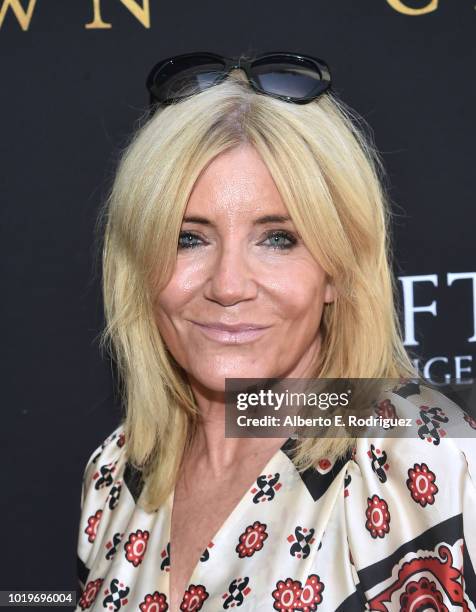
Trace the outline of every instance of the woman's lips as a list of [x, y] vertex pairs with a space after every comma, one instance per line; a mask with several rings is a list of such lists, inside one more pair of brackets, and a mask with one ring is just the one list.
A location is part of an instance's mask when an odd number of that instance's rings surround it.
[[250, 342], [260, 337], [270, 326], [263, 327], [244, 325], [231, 326], [209, 325], [201, 324], [196, 322], [192, 322], [204, 335], [210, 339], [221, 343], [230, 344], [240, 344]]

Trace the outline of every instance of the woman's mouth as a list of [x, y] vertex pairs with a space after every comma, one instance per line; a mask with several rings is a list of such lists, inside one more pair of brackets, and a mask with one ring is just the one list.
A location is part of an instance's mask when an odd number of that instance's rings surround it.
[[191, 322], [208, 338], [217, 342], [227, 344], [240, 344], [250, 342], [262, 336], [266, 330], [271, 326], [262, 326], [254, 324], [243, 323], [231, 325], [216, 323], [200, 323], [193, 321]]

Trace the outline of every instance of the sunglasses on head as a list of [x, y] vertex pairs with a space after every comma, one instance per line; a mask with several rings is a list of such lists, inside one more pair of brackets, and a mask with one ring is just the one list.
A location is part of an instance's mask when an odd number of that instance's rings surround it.
[[330, 67], [322, 60], [308, 55], [282, 52], [265, 53], [254, 58], [229, 58], [206, 52], [196, 52], [179, 55], [162, 60], [153, 67], [147, 78], [146, 84], [150, 97], [150, 105], [152, 114], [159, 105], [170, 104], [205, 90], [223, 81], [233, 69], [243, 70], [251, 86], [256, 92], [274, 97], [292, 103], [303, 104], [314, 100], [331, 87]]

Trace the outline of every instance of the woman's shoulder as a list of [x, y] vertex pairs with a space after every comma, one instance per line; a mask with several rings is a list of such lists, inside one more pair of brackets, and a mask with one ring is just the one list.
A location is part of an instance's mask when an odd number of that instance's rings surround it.
[[97, 491], [106, 488], [112, 481], [117, 474], [119, 470], [125, 466], [126, 459], [125, 444], [125, 428], [124, 423], [120, 423], [113, 432], [108, 435], [90, 454], [84, 469], [83, 480], [83, 494], [87, 492], [91, 487]]
[[[349, 474], [354, 474], [354, 487], [349, 482], [348, 497], [357, 489], [356, 480], [361, 483], [360, 494], [373, 490], [382, 492], [394, 498], [398, 495], [400, 510], [408, 503], [409, 508], [438, 508], [439, 515], [457, 512], [461, 504], [461, 496], [450, 497], [447, 493], [461, 489], [466, 478], [470, 484], [476, 484], [476, 420], [451, 399], [436, 389], [427, 385], [409, 382], [404, 382], [382, 394], [374, 404], [374, 417], [379, 424], [368, 435], [357, 438], [352, 460], [348, 465]], [[386, 428], [381, 424], [387, 419]]]
[[[398, 436], [385, 435], [358, 438], [352, 459], [346, 466], [344, 510], [347, 538], [352, 560], [358, 573], [362, 589], [376, 611], [391, 602], [398, 607], [399, 597], [413, 597], [431, 586], [424, 576], [431, 574], [437, 594], [441, 592], [442, 601], [456, 605], [469, 598], [461, 587], [463, 576], [472, 601], [476, 602], [476, 536], [470, 526], [470, 519], [476, 505], [476, 421], [448, 397], [437, 390], [424, 385], [403, 382], [375, 403], [375, 414], [389, 418], [412, 419], [412, 427]], [[453, 580], [458, 588], [453, 589]]]
[[143, 483], [139, 471], [134, 468], [128, 459], [125, 426], [121, 423], [90, 455], [84, 470], [81, 498], [81, 513], [78, 537], [78, 565], [80, 582], [83, 586], [93, 561], [105, 546], [107, 550], [114, 545], [115, 534], [120, 533], [136, 508], [136, 502], [142, 490]]
[[125, 488], [128, 494], [127, 498], [136, 503], [142, 491], [144, 485], [140, 471], [130, 462], [127, 450], [127, 436], [125, 424], [121, 423], [90, 455], [85, 466], [83, 476], [81, 505], [83, 512], [85, 505], [99, 505], [107, 503], [112, 511], [117, 505], [121, 491]]
[[[418, 382], [404, 380], [382, 393], [374, 403], [374, 415], [376, 426], [368, 437], [358, 438], [354, 458], [360, 466], [366, 463], [364, 458], [368, 458], [373, 472], [381, 482], [385, 482], [385, 474], [377, 469], [380, 465], [386, 473], [390, 473], [390, 451], [392, 455], [392, 461], [395, 467], [403, 467], [413, 457], [430, 459], [437, 464], [455, 468], [459, 467], [475, 476], [476, 448], [476, 419], [446, 395], [432, 386]], [[377, 449], [378, 445], [384, 446], [389, 450]], [[385, 456], [389, 461], [384, 461]]]

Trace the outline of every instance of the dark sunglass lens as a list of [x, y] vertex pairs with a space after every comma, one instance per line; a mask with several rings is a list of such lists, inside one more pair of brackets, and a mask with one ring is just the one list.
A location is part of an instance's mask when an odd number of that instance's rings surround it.
[[222, 78], [224, 73], [224, 64], [214, 61], [206, 57], [200, 58], [198, 57], [190, 59], [179, 59], [171, 61], [167, 64], [154, 75], [150, 88], [151, 93], [157, 102], [163, 102], [188, 96], [201, 91], [210, 87]]
[[270, 60], [262, 63], [256, 62], [252, 67], [251, 71], [253, 78], [258, 86], [264, 91], [275, 95], [297, 99], [302, 99], [317, 96], [329, 86], [327, 80], [323, 80], [319, 71], [314, 65], [305, 61], [294, 63], [288, 60]]

